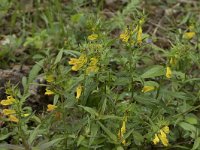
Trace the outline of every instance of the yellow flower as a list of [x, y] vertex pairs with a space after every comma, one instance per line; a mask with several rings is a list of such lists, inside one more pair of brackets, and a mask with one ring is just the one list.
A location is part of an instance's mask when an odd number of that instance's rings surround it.
[[87, 63], [87, 59], [86, 55], [82, 54], [78, 59], [74, 58], [70, 58], [69, 64], [72, 65], [73, 65], [72, 68], [73, 71], [77, 71], [82, 67], [83, 67], [84, 64]]
[[126, 122], [125, 119], [122, 123], [121, 132], [121, 134], [124, 134], [126, 131]]
[[19, 121], [19, 119], [13, 115], [10, 115], [8, 119], [10, 119], [8, 120], [14, 122], [18, 123]]
[[94, 58], [89, 59], [91, 60], [90, 65], [92, 66], [97, 64], [98, 63], [98, 59], [93, 57]]
[[189, 40], [193, 38], [196, 34], [195, 32], [191, 31], [189, 32], [185, 32], [183, 36], [184, 39], [188, 39]]
[[7, 99], [6, 100], [2, 100], [1, 103], [1, 105], [8, 106], [6, 105], [11, 105], [17, 101], [11, 96], [7, 96]]
[[9, 115], [17, 113], [14, 111], [16, 110], [8, 109], [3, 109], [3, 114], [5, 115]]
[[155, 145], [159, 143], [161, 141], [164, 146], [168, 146], [169, 144], [169, 140], [168, 142], [167, 135], [165, 134], [169, 134], [169, 127], [168, 126], [164, 126], [162, 129], [161, 128], [159, 132], [155, 134], [155, 136], [153, 140], [153, 142]]
[[176, 63], [176, 59], [173, 57], [170, 58], [170, 63], [171, 65], [175, 65]]
[[79, 99], [81, 95], [82, 91], [82, 87], [83, 86], [79, 85], [78, 86], [76, 89], [76, 99]]
[[161, 129], [167, 134], [169, 133], [169, 127], [167, 126], [165, 126]]
[[93, 41], [97, 39], [98, 38], [98, 34], [92, 34], [88, 36], [88, 40]]
[[143, 93], [149, 92], [155, 90], [155, 87], [153, 86], [144, 86], [142, 90], [142, 92], [145, 92]]
[[46, 81], [49, 82], [49, 83], [54, 81], [54, 76], [52, 75], [47, 75], [46, 77]]
[[46, 89], [45, 95], [53, 95], [54, 93], [54, 92], [48, 89]]
[[138, 30], [137, 37], [137, 43], [140, 44], [142, 43], [142, 27], [140, 25]]
[[171, 78], [172, 74], [171, 68], [169, 67], [167, 67], [166, 70], [166, 76], [167, 78]]
[[120, 38], [123, 42], [127, 43], [130, 37], [130, 34], [128, 33], [128, 29], [126, 29], [125, 32], [124, 32], [120, 34]]
[[123, 140], [122, 143], [124, 146], [126, 144], [126, 140]]
[[158, 134], [158, 138], [159, 137], [161, 141], [164, 146], [168, 146], [169, 144], [166, 134], [163, 130], [160, 130], [160, 134]]
[[86, 74], [94, 73], [98, 72], [99, 68], [97, 65], [98, 61], [98, 59], [93, 57], [93, 58], [90, 59], [91, 61], [89, 65], [86, 70]]
[[124, 139], [124, 135], [126, 132], [126, 128], [127, 116], [125, 116], [122, 123], [122, 126], [118, 133], [118, 137], [121, 141], [122, 139], [122, 144], [126, 144], [125, 138], [124, 140], [123, 137]]
[[47, 107], [47, 111], [52, 111], [56, 109], [57, 107], [57, 106], [50, 104], [48, 104]]
[[155, 136], [153, 140], [154, 145], [158, 144], [160, 140], [159, 139], [157, 134], [155, 134]]
[[26, 113], [21, 115], [23, 117], [27, 117], [31, 114]]

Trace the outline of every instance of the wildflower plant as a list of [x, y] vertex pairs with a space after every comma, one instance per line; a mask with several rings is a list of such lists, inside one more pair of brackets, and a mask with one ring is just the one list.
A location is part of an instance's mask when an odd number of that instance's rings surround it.
[[[151, 14], [146, 15], [138, 8], [147, 3], [154, 3], [150, 1], [145, 1], [141, 4], [134, 0], [119, 6], [119, 10], [114, 13], [106, 13], [108, 1], [79, 1], [61, 2], [56, 0], [43, 3], [46, 9], [33, 9], [33, 12], [24, 12], [26, 17], [22, 19], [24, 43], [22, 47], [27, 53], [31, 53], [33, 62], [36, 62], [26, 77], [24, 75], [18, 86], [7, 85], [4, 99], [0, 99], [0, 104], [2, 109], [0, 113], [1, 140], [0, 148], [15, 149], [53, 149], [57, 150], [74, 149], [178, 149], [199, 149], [200, 142], [198, 113], [200, 93], [199, 74], [199, 28], [198, 23], [187, 23], [191, 17], [174, 19], [179, 22], [171, 22], [167, 30], [159, 24], [148, 28], [151, 23]], [[25, 31], [29, 29], [26, 25], [29, 15], [33, 14], [35, 23], [39, 22], [34, 34], [26, 35]], [[37, 85], [40, 89], [35, 93], [43, 98], [33, 100], [31, 85]], [[161, 19], [160, 23], [164, 25], [169, 20], [165, 18], [169, 10], [165, 9], [164, 24]], [[159, 45], [163, 38], [169, 43], [166, 47]], [[31, 100], [40, 102], [35, 109], [32, 105]], [[42, 77], [44, 82], [36, 83], [38, 77]], [[173, 24], [180, 26], [180, 30], [172, 28]], [[33, 6], [38, 5], [43, 2], [37, 1]], [[36, 14], [43, 14], [38, 18]]]

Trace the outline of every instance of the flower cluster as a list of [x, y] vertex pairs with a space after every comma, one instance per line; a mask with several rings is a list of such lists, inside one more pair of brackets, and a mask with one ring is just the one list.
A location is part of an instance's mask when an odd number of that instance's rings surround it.
[[[121, 33], [119, 38], [125, 43], [129, 43], [128, 42], [132, 45], [136, 44], [135, 43], [139, 45], [142, 43], [142, 34], [143, 30], [142, 29], [142, 25], [144, 21], [145, 20], [141, 19], [138, 24], [135, 28], [134, 30], [126, 28], [124, 31], [124, 32]], [[135, 33], [136, 39], [133, 39], [134, 35]]]
[[90, 59], [90, 61], [89, 65], [86, 70], [86, 74], [94, 73], [98, 72], [99, 68], [97, 65], [98, 61], [98, 59], [94, 57]]
[[[8, 116], [8, 120], [13, 122], [17, 122], [15, 123], [19, 122], [19, 119], [15, 116], [16, 112], [16, 111], [12, 109], [3, 109], [3, 114], [6, 116]], [[6, 100], [2, 100], [0, 103], [0, 104], [4, 106], [8, 106], [12, 105], [16, 103], [16, 99], [11, 96], [7, 96], [7, 99]]]
[[168, 142], [167, 135], [165, 134], [169, 134], [169, 127], [168, 126], [164, 126], [163, 128], [159, 130], [160, 131], [156, 133], [154, 137], [153, 142], [155, 145], [159, 143], [161, 141], [164, 146], [168, 146], [169, 144], [169, 140]]
[[84, 66], [84, 64], [88, 63], [87, 62], [87, 58], [86, 55], [82, 54], [78, 59], [76, 58], [70, 58], [69, 64], [72, 65], [73, 65], [72, 68], [73, 71], [77, 71], [81, 69], [80, 68]]
[[[82, 54], [78, 59], [75, 58], [71, 58], [69, 62], [70, 65], [73, 65], [72, 68], [73, 71], [77, 71], [81, 69], [87, 62], [88, 58], [87, 59], [86, 55]], [[86, 73], [87, 75], [91, 73], [95, 73], [98, 72], [99, 68], [97, 65], [98, 61], [98, 59], [94, 57], [93, 57], [89, 59], [91, 60], [90, 61], [88, 67], [86, 69]]]
[[120, 34], [120, 38], [123, 42], [127, 43], [130, 37], [130, 33], [127, 28], [126, 28], [124, 32]]
[[98, 38], [98, 34], [93, 34], [95, 33], [92, 34], [88, 36], [88, 40], [93, 41], [97, 39]]

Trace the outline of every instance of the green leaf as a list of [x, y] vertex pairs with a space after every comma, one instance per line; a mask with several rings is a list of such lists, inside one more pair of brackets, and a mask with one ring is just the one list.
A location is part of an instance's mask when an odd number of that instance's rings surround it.
[[40, 126], [39, 124], [34, 130], [35, 131], [31, 132], [28, 140], [28, 143], [31, 145], [38, 134]]
[[98, 117], [99, 115], [96, 111], [95, 109], [89, 107], [78, 105], [78, 106], [82, 108], [93, 116], [94, 116]]
[[152, 68], [148, 70], [140, 76], [143, 78], [153, 78], [159, 76], [165, 75], [165, 68], [163, 66], [157, 65]]
[[6, 139], [11, 135], [12, 135], [12, 133], [4, 134], [1, 133], [0, 137], [0, 141], [2, 141]]
[[137, 102], [145, 105], [148, 106], [148, 107], [157, 105], [158, 102], [159, 101], [149, 96], [141, 95], [134, 95], [134, 98]]
[[186, 117], [185, 120], [187, 122], [190, 124], [197, 124], [198, 122], [196, 118], [194, 117]]
[[103, 103], [101, 109], [100, 114], [104, 114], [104, 113], [106, 109], [107, 103], [107, 98], [104, 98]]
[[26, 149], [22, 147], [17, 145], [7, 144], [0, 144], [0, 149], [3, 150], [24, 150]]
[[123, 117], [119, 117], [114, 115], [100, 115], [99, 118], [100, 119], [102, 120], [111, 119], [121, 120], [122, 118]]
[[56, 105], [59, 99], [59, 95], [57, 93], [54, 97], [53, 104]]
[[22, 85], [24, 90], [26, 91], [28, 87], [27, 80], [28, 79], [24, 76], [23, 75], [22, 81]]
[[58, 54], [54, 63], [54, 65], [61, 61], [63, 54], [63, 49], [61, 49]]
[[153, 81], [145, 81], [144, 84], [144, 86], [153, 86], [157, 88], [159, 87], [159, 84], [157, 82]]
[[115, 149], [118, 150], [123, 150], [125, 149], [121, 146], [119, 146]]
[[196, 132], [197, 130], [195, 126], [185, 122], [180, 122], [179, 125], [181, 127], [185, 130], [187, 131]]
[[91, 136], [89, 141], [89, 145], [92, 145], [94, 140], [95, 140], [95, 138], [97, 135], [99, 128], [99, 127], [96, 123], [92, 123], [91, 126]]
[[77, 142], [77, 145], [78, 147], [85, 138], [84, 136], [80, 135]]
[[138, 132], [136, 131], [132, 131], [134, 132], [132, 133], [134, 138], [134, 143], [135, 141], [136, 145], [142, 145], [140, 144], [144, 141], [144, 137]]
[[115, 134], [114, 134], [100, 122], [98, 120], [97, 122], [101, 127], [104, 131], [110, 138], [111, 139], [115, 142], [117, 142], [117, 138]]
[[32, 67], [31, 71], [30, 71], [28, 79], [28, 83], [30, 83], [35, 79], [42, 68], [44, 61], [45, 60], [42, 60], [40, 61]]
[[81, 55], [81, 53], [77, 51], [71, 50], [63, 50], [64, 54], [66, 55], [70, 55], [74, 57]]
[[192, 149], [192, 150], [196, 150], [196, 149], [200, 148], [200, 137], [197, 137], [199, 138], [195, 139]]
[[39, 148], [42, 150], [47, 149], [51, 147], [57, 143], [64, 139], [65, 138], [58, 138], [53, 140], [40, 145]]

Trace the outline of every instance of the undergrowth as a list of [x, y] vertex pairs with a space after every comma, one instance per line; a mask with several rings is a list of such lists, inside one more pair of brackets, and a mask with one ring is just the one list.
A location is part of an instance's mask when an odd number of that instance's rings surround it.
[[[88, 149], [114, 149], [118, 150], [127, 149], [200, 149], [200, 122], [199, 118], [200, 98], [200, 48], [200, 20], [199, 15], [200, 1], [174, 1], [164, 2], [160, 1], [130, 0], [115, 1], [99, 0], [75, 0], [67, 1], [55, 0], [19, 1], [1, 0], [0, 7], [1, 31], [0, 60], [2, 69], [7, 69], [14, 64], [31, 66], [30, 71], [22, 79], [18, 85], [6, 84], [6, 97], [1, 100], [0, 143], [1, 150], [12, 149], [16, 150], [73, 149], [83, 150]], [[42, 94], [49, 98], [40, 110], [27, 104], [31, 95], [30, 88], [34, 84], [47, 90]], [[41, 83], [36, 83], [35, 79], [40, 76], [47, 82]], [[24, 89], [18, 88], [20, 83]]]

